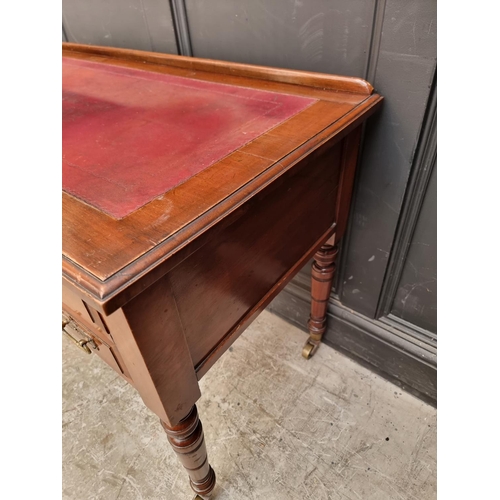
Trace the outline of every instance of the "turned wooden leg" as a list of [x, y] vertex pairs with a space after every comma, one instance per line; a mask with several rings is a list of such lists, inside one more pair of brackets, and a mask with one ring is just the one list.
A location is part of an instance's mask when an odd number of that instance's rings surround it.
[[187, 416], [176, 425], [172, 427], [168, 426], [165, 422], [161, 421], [163, 427], [167, 434], [168, 440], [170, 444], [178, 456], [182, 464], [189, 474], [191, 487], [201, 498], [206, 499], [210, 497], [215, 486], [216, 478], [215, 474], [208, 461], [202, 425], [198, 415], [196, 405], [194, 405]]
[[309, 338], [304, 347], [302, 353], [303, 357], [308, 359], [313, 355], [320, 343], [326, 328], [327, 307], [333, 279], [335, 271], [335, 260], [338, 253], [338, 245], [324, 244], [314, 256], [314, 262], [312, 266], [311, 293], [311, 313], [308, 323], [308, 327], [310, 334]]

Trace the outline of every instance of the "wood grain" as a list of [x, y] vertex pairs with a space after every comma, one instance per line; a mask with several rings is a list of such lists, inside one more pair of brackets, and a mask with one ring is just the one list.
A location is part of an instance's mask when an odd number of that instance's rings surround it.
[[200, 392], [193, 364], [179, 317], [176, 303], [172, 293], [168, 277], [164, 277], [124, 307], [107, 317], [107, 321], [119, 352], [124, 359], [131, 377], [145, 404], [167, 424], [175, 425], [183, 418], [200, 396]]
[[325, 244], [315, 254], [311, 272], [311, 313], [307, 324], [310, 335], [309, 342], [314, 346], [318, 346], [326, 329], [327, 310], [328, 301], [336, 268], [335, 262], [338, 252], [338, 246]]
[[198, 365], [222, 339], [272, 288], [280, 279], [335, 222], [335, 202], [340, 172], [341, 144], [324, 146], [303, 160], [239, 209], [238, 219], [213, 237], [207, 232], [207, 243], [199, 250], [193, 253], [168, 274], [179, 308], [179, 313], [194, 364]]
[[342, 164], [343, 164], [339, 190], [340, 195], [337, 199], [337, 213], [336, 217], [337, 223], [337, 241], [340, 241], [344, 236], [347, 225], [352, 196], [358, 158], [362, 130], [359, 126], [345, 139], [342, 157]]
[[211, 494], [215, 486], [216, 481], [216, 477], [214, 472], [208, 461], [207, 453], [202, 424], [199, 418], [196, 406], [195, 404], [186, 417], [181, 420], [177, 425], [171, 426], [162, 421], [160, 421], [168, 437], [169, 442], [180, 461], [188, 473], [191, 487], [196, 493], [204, 498], [208, 498]]
[[305, 85], [343, 92], [349, 92], [369, 95], [373, 93], [373, 87], [363, 79], [359, 78], [286, 69], [273, 68], [261, 66], [189, 57], [128, 49], [93, 46], [83, 46], [79, 44], [63, 43], [63, 49], [67, 51], [74, 51], [87, 54], [106, 56], [117, 58], [125, 58], [130, 61], [153, 64], [171, 66], [189, 69], [193, 71], [207, 71], [215, 74], [243, 76], [247, 78], [262, 79], [283, 83], [287, 83]]

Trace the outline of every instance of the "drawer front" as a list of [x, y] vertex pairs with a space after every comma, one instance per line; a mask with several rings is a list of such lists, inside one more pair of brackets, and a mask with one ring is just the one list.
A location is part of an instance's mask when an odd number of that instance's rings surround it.
[[131, 383], [130, 376], [122, 359], [117, 350], [115, 345], [104, 341], [100, 336], [96, 335], [95, 331], [74, 318], [67, 310], [63, 312], [63, 332], [67, 338], [75, 343], [75, 348], [78, 347], [89, 354], [96, 354], [118, 373]]
[[63, 310], [67, 312], [76, 322], [91, 332], [93, 336], [97, 336], [104, 342], [109, 345], [114, 345], [115, 343], [109, 328], [108, 327], [105, 318], [96, 310], [86, 304], [83, 300], [67, 287], [63, 286], [62, 294], [63, 304]]

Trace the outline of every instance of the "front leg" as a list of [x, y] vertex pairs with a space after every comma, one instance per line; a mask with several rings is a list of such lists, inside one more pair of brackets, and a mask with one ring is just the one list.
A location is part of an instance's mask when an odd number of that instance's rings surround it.
[[304, 347], [302, 353], [303, 357], [309, 359], [313, 355], [320, 343], [326, 328], [327, 310], [328, 302], [336, 267], [335, 262], [338, 252], [338, 245], [332, 245], [326, 242], [315, 255], [312, 267], [311, 284], [311, 313], [308, 323], [308, 327], [310, 334], [309, 338]]
[[180, 461], [189, 474], [191, 487], [201, 498], [206, 499], [210, 497], [215, 486], [216, 480], [215, 474], [209, 463], [204, 439], [204, 435], [202, 425], [198, 415], [196, 405], [194, 405], [187, 416], [174, 426], [169, 426], [165, 422], [161, 421], [163, 427], [167, 434], [168, 440]]

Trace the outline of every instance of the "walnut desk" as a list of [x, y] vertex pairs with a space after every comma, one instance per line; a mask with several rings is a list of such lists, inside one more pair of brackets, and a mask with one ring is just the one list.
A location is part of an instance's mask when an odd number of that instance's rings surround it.
[[193, 490], [203, 498], [209, 497], [215, 485], [215, 475], [208, 461], [202, 428], [195, 405], [200, 396], [199, 380], [308, 260], [315, 255], [312, 278], [312, 306], [309, 324], [310, 336], [302, 355], [311, 357], [325, 329], [326, 306], [334, 273], [337, 244], [345, 231], [359, 146], [361, 125], [383, 101], [363, 79], [278, 69], [130, 50], [63, 44], [63, 259], [63, 330], [81, 349], [99, 356], [137, 389], [145, 404], [159, 417], [172, 446], [189, 475]]

